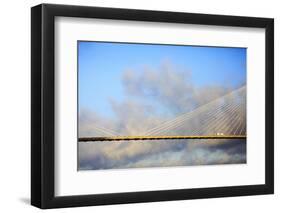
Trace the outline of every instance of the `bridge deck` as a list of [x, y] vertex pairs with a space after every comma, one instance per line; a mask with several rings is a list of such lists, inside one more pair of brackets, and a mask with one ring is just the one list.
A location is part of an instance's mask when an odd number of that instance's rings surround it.
[[139, 140], [159, 140], [178, 139], [246, 139], [246, 135], [188, 135], [184, 136], [122, 136], [102, 137], [83, 137], [79, 138], [78, 142], [84, 142], [103, 141], [120, 141]]

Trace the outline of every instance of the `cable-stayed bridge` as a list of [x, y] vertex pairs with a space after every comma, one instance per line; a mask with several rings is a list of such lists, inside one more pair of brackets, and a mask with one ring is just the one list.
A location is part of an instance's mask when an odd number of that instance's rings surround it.
[[97, 133], [97, 137], [83, 137], [79, 138], [79, 142], [102, 141], [117, 141], [140, 140], [153, 140], [186, 139], [246, 139], [246, 85], [230, 92], [223, 96], [218, 98], [191, 111], [180, 115], [172, 119], [166, 121], [148, 130], [137, 136], [133, 135], [125, 136], [120, 135], [115, 131], [104, 127], [92, 125], [91, 126]]

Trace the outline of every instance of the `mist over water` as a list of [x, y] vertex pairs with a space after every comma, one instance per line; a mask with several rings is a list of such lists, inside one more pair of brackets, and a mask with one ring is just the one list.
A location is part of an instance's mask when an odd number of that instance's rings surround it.
[[239, 164], [246, 163], [246, 140], [216, 140], [199, 142], [199, 140], [167, 140], [155, 140], [151, 141], [132, 141], [128, 142], [123, 141], [117, 142], [101, 142], [79, 143], [79, 152], [82, 152], [83, 157], [79, 159], [79, 170], [104, 169], [140, 168], [155, 167], [186, 166], [230, 164]]

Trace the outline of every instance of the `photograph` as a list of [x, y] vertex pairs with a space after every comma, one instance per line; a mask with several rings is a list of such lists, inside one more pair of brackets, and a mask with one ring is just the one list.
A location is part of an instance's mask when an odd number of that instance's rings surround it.
[[[122, 204], [158, 202], [187, 200], [217, 198], [274, 194], [274, 19], [272, 11], [264, 17], [254, 12], [253, 5], [242, 5], [251, 9], [245, 13], [210, 11], [210, 4], [200, 11], [191, 7], [176, 9], [171, 6], [160, 8], [158, 2], [154, 8], [151, 3], [146, 7], [79, 5], [50, 4], [45, 3], [32, 6], [30, 14], [31, 26], [29, 34], [31, 43], [30, 75], [24, 75], [29, 78], [31, 108], [30, 157], [30, 179], [30, 205], [43, 209]], [[246, 210], [251, 211], [256, 202], [254, 196], [247, 200]], [[233, 211], [245, 211], [245, 205], [234, 205]], [[17, 96], [7, 93], [10, 100], [18, 102]], [[205, 208], [202, 212], [210, 209], [210, 205], [199, 205]], [[173, 202], [175, 206], [169, 212], [177, 207], [180, 202]], [[222, 211], [233, 205], [225, 204]], [[15, 85], [14, 81], [6, 81], [10, 84]], [[11, 127], [16, 128], [12, 119]], [[198, 209], [197, 201], [193, 209]], [[5, 104], [10, 107], [18, 104]]]
[[246, 164], [247, 160], [246, 140], [247, 136], [246, 124], [247, 64], [247, 47], [206, 46], [144, 43], [134, 43], [99, 41], [88, 41], [78, 40], [77, 44], [78, 98], [78, 110], [77, 114], [78, 124], [77, 140], [78, 146], [78, 171], [92, 170], [149, 168], [156, 167], [200, 166], [215, 165]]

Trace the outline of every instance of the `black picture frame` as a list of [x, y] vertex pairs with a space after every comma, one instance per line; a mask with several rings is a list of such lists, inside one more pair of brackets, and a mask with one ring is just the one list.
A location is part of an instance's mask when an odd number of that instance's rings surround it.
[[[43, 209], [52, 208], [114, 204], [148, 202], [176, 200], [204, 198], [215, 198], [220, 197], [270, 194], [274, 193], [274, 20], [270, 18], [264, 18], [233, 16], [201, 14], [172, 12], [108, 8], [96, 7], [74, 6], [46, 4], [42, 4], [31, 8], [31, 204]], [[54, 162], [55, 144], [55, 105], [54, 64], [55, 56], [54, 52], [55, 48], [54, 39], [54, 21], [57, 16], [109, 19], [154, 22], [191, 24], [264, 28], [266, 33], [265, 64], [266, 105], [265, 168], [265, 184], [257, 185], [235, 186], [189, 189], [136, 192], [122, 193], [63, 196], [56, 197], [54, 193], [55, 185], [55, 167]]]

